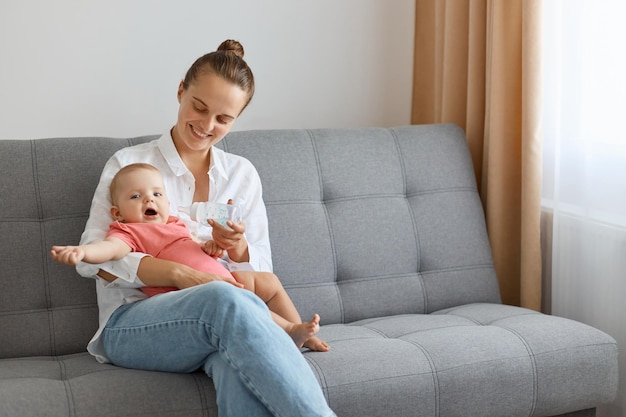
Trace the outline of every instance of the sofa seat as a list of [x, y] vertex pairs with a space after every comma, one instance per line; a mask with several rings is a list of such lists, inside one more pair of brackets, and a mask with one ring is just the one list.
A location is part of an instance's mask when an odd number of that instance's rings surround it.
[[[428, 315], [410, 314], [368, 319], [348, 324], [324, 325], [320, 335], [332, 345], [332, 354], [303, 351], [337, 416], [557, 416], [598, 401], [598, 393], [611, 393], [616, 376], [612, 360], [599, 361], [603, 356], [610, 360], [616, 352], [613, 339], [596, 329], [568, 319], [549, 316], [518, 307], [494, 304], [480, 303], [439, 311]], [[98, 364], [87, 352], [56, 357], [32, 357], [0, 360], [0, 416], [64, 416], [105, 417], [131, 415], [187, 417], [217, 415], [214, 387], [210, 379], [200, 372], [187, 375], [125, 369], [108, 364]], [[142, 400], [132, 409], [127, 408], [129, 398]], [[610, 401], [612, 396], [606, 395], [600, 401]]]
[[126, 369], [108, 364], [99, 364], [88, 352], [52, 357], [31, 357], [0, 360], [0, 416], [5, 417], [67, 416], [86, 417], [157, 416], [187, 417], [217, 415], [214, 386], [205, 373], [176, 374]]
[[[328, 395], [331, 406], [340, 415], [411, 416], [554, 416], [584, 408], [596, 400], [599, 392], [611, 393], [617, 378], [612, 359], [616, 353], [613, 339], [595, 328], [567, 319], [545, 315], [527, 309], [504, 305], [480, 303], [442, 310], [426, 315], [411, 314], [362, 320], [348, 325], [329, 325], [323, 327], [323, 336], [332, 345], [333, 355], [311, 352], [306, 357]], [[611, 402], [611, 394], [600, 401]], [[354, 409], [362, 404], [359, 415]]]

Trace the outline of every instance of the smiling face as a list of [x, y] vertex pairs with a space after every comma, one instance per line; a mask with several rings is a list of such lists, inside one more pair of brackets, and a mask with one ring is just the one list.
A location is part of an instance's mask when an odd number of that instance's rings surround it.
[[195, 151], [208, 152], [211, 146], [219, 142], [230, 130], [233, 124], [249, 100], [246, 92], [236, 85], [210, 72], [198, 76], [185, 90], [183, 82], [179, 85], [178, 98], [180, 104], [177, 122], [171, 133], [177, 150], [182, 154]]
[[127, 167], [117, 174], [111, 186], [111, 197], [114, 204], [111, 208], [111, 214], [114, 219], [124, 223], [166, 223], [169, 216], [170, 203], [166, 193], [162, 177], [158, 170], [153, 167]]

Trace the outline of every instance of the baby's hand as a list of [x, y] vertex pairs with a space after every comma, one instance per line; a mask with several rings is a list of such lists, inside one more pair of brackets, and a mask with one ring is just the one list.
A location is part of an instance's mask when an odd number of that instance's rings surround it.
[[220, 258], [224, 256], [224, 249], [223, 249], [217, 245], [217, 243], [213, 240], [208, 240], [201, 246], [205, 253], [206, 253], [210, 256], [216, 258]]
[[77, 264], [84, 259], [85, 253], [84, 249], [79, 246], [53, 246], [51, 252], [51, 257], [55, 260], [63, 264], [72, 266]]

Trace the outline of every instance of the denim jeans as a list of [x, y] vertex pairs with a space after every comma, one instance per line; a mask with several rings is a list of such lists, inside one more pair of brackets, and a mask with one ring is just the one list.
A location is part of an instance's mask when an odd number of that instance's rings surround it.
[[221, 417], [252, 416], [335, 416], [327, 404], [315, 376], [290, 337], [272, 321], [266, 305], [252, 293], [222, 282], [213, 282], [183, 290], [170, 292], [120, 307], [110, 318], [103, 333], [104, 345], [108, 356], [114, 364], [129, 368], [173, 372], [190, 372], [202, 368], [213, 380], [216, 388], [218, 409]]

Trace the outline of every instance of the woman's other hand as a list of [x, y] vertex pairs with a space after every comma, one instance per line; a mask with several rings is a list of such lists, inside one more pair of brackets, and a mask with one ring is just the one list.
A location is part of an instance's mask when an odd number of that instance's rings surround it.
[[174, 287], [183, 289], [215, 281], [221, 281], [229, 283], [239, 288], [243, 288], [243, 284], [237, 282], [234, 278], [222, 276], [216, 274], [206, 273], [176, 262], [160, 259], [149, 256], [144, 256], [140, 262], [138, 270], [138, 276], [145, 285], [159, 287]]
[[235, 280], [233, 277], [226, 277], [215, 274], [202, 272], [195, 270], [190, 270], [193, 272], [183, 274], [178, 277], [177, 282], [177, 286], [179, 289], [183, 289], [216, 281], [222, 281], [233, 285], [240, 288], [244, 288], [244, 285]]

